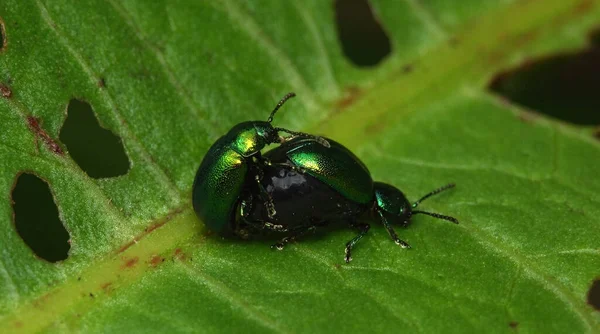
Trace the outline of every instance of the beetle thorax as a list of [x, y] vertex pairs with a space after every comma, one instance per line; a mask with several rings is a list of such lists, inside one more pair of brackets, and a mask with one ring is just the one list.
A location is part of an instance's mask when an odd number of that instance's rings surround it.
[[269, 123], [258, 121], [248, 122], [241, 123], [232, 128], [227, 135], [231, 140], [230, 148], [245, 157], [249, 157], [255, 154], [261, 150], [267, 145], [277, 140], [277, 133]]

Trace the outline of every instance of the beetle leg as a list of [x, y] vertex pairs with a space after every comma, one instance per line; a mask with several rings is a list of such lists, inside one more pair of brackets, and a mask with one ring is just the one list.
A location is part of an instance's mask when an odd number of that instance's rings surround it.
[[[253, 198], [252, 194], [248, 191], [243, 197], [240, 202], [240, 218], [245, 224], [245, 226], [250, 228], [254, 231], [260, 231], [267, 230], [279, 232], [287, 232], [287, 229], [282, 225], [273, 223], [266, 221], [254, 219], [252, 220], [248, 219], [251, 213], [254, 206], [253, 202]], [[236, 233], [244, 238], [250, 233], [244, 229], [240, 229], [240, 233]]]
[[247, 219], [251, 212], [253, 207], [253, 197], [251, 193], [248, 193], [245, 198], [242, 199], [240, 203], [240, 215], [244, 222], [250, 225], [255, 226], [257, 225], [263, 227], [260, 229], [266, 229], [274, 231], [284, 232], [288, 230], [283, 227], [283, 225], [275, 224], [266, 221], [258, 220], [251, 221]]
[[248, 217], [253, 207], [253, 197], [251, 193], [247, 193], [246, 197], [240, 201], [240, 216], [243, 217]]
[[250, 220], [243, 216], [239, 217], [242, 219], [246, 227], [251, 229], [251, 232], [248, 232], [248, 234], [256, 234], [266, 230], [270, 231], [279, 232], [286, 232], [288, 231], [286, 227], [282, 225], [278, 224], [274, 224], [270, 222], [256, 219]]
[[295, 240], [295, 236], [290, 236], [282, 238], [278, 243], [271, 245], [271, 247], [272, 249], [283, 250], [285, 246], [286, 245], [291, 241]]
[[286, 232], [289, 230], [283, 226], [284, 225], [269, 223], [271, 222], [263, 222], [263, 228], [266, 229], [273, 231], [280, 232]]
[[399, 239], [396, 233], [391, 225], [384, 216], [383, 212], [380, 210], [376, 210], [379, 215], [380, 215], [381, 219], [382, 222], [388, 233], [394, 242], [398, 245], [403, 248], [411, 248], [411, 246], [403, 240]]
[[258, 152], [254, 155], [255, 161], [263, 166], [261, 167], [269, 166], [271, 165], [270, 160], [266, 158], [264, 158], [260, 152]]
[[351, 253], [352, 248], [356, 245], [356, 243], [360, 240], [366, 235], [370, 228], [370, 224], [362, 223], [364, 224], [355, 225], [359, 230], [359, 234], [348, 242], [347, 243], [345, 249], [345, 262], [348, 263], [352, 260]]
[[[274, 218], [276, 212], [274, 204], [272, 198], [268, 193], [261, 183], [263, 176], [263, 172], [262, 168], [256, 168], [254, 177], [262, 200], [264, 203], [267, 214], [270, 219]], [[255, 157], [257, 162], [262, 165], [262, 167], [266, 166], [270, 166], [270, 161], [264, 158], [258, 152]]]
[[265, 207], [266, 208], [268, 217], [272, 219], [276, 214], [276, 212], [272, 197], [271, 197], [261, 183], [261, 176], [257, 174], [255, 177], [260, 194], [262, 199], [263, 199]]
[[299, 230], [297, 230], [289, 236], [283, 237], [280, 241], [275, 244], [271, 245], [271, 249], [283, 250], [285, 246], [286, 245], [290, 242], [296, 240], [296, 238], [300, 237], [306, 234], [307, 233], [316, 231], [316, 227], [317, 226], [313, 225], [298, 231]]

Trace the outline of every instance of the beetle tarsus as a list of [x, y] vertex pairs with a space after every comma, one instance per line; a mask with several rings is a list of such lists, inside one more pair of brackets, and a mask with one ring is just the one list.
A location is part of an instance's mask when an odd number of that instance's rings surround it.
[[382, 223], [386, 229], [391, 238], [395, 243], [401, 247], [407, 249], [412, 247], [407, 243], [399, 238], [391, 225], [387, 220], [381, 210], [377, 210], [377, 212], [380, 216]]
[[394, 240], [395, 243], [401, 247], [406, 249], [410, 249], [412, 247], [409, 244], [404, 241], [400, 239], [396, 236], [396, 238]]
[[288, 237], [286, 237], [282, 239], [277, 243], [272, 245], [271, 246], [272, 249], [283, 250], [286, 244], [287, 245], [291, 240], [292, 242], [295, 238], [292, 236]]
[[350, 250], [348, 249], [346, 249], [346, 251], [344, 259], [346, 263], [350, 263], [352, 260], [352, 258], [350, 254]]
[[288, 230], [283, 225], [275, 224], [268, 222], [264, 222], [263, 227], [269, 230], [279, 232], [285, 232]]
[[295, 239], [304, 235], [309, 232], [314, 232], [316, 229], [316, 225], [311, 225], [307, 227], [304, 227], [294, 230], [291, 231], [292, 234], [281, 239], [278, 243], [271, 245], [271, 249], [283, 250], [283, 249], [288, 243], [297, 240]]
[[345, 249], [345, 259], [346, 263], [348, 263], [352, 260], [351, 253], [352, 248], [366, 235], [370, 228], [369, 224], [362, 223], [364, 224], [355, 225], [351, 225], [357, 227], [360, 233], [348, 242], [347, 243]]

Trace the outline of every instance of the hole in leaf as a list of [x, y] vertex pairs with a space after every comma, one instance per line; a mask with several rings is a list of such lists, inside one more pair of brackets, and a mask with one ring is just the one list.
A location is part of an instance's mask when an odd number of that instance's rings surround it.
[[2, 18], [0, 16], [0, 52], [2, 52], [5, 50], [7, 43], [5, 28], [4, 22]]
[[589, 304], [597, 310], [600, 311], [600, 279], [596, 279], [592, 284], [592, 285], [589, 290], [587, 299]]
[[55, 262], [67, 259], [70, 246], [69, 241], [70, 235], [59, 219], [58, 210], [47, 183], [36, 176], [28, 173], [23, 173], [18, 176], [16, 183], [12, 192], [12, 199], [14, 214], [14, 221], [17, 232], [25, 242], [37, 256], [50, 262]]
[[497, 75], [490, 84], [490, 89], [516, 103], [556, 118], [572, 123], [582, 125], [600, 125], [600, 99], [598, 99], [598, 87], [600, 87], [600, 48], [590, 48], [579, 53], [553, 56], [528, 62], [513, 70]]
[[335, 7], [336, 19], [338, 34], [342, 47], [344, 53], [355, 65], [363, 67], [376, 65], [384, 59], [391, 51], [391, 45], [388, 37], [381, 25], [374, 16], [371, 6], [366, 0], [335, 0]]
[[590, 37], [589, 38], [591, 42], [594, 46], [600, 46], [600, 28], [597, 28], [590, 33]]
[[88, 103], [73, 99], [70, 101], [67, 112], [67, 117], [61, 130], [59, 137], [62, 142], [66, 145], [70, 155], [80, 167], [84, 171], [91, 177], [96, 178], [102, 178], [113, 177], [126, 174], [130, 167], [129, 159], [126, 154], [120, 137], [108, 130], [101, 127], [91, 107]]

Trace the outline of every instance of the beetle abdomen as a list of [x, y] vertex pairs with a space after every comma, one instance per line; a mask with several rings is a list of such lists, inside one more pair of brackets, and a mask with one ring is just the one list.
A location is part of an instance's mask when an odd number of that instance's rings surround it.
[[249, 220], [255, 219], [267, 221], [284, 226], [288, 231], [313, 225], [318, 226], [325, 225], [352, 220], [367, 210], [367, 206], [355, 202], [345, 197], [336, 190], [310, 175], [299, 173], [286, 167], [278, 166], [274, 167], [265, 167], [261, 183], [273, 201], [277, 214], [272, 218], [268, 218], [264, 205], [258, 196], [254, 196], [253, 207]]

